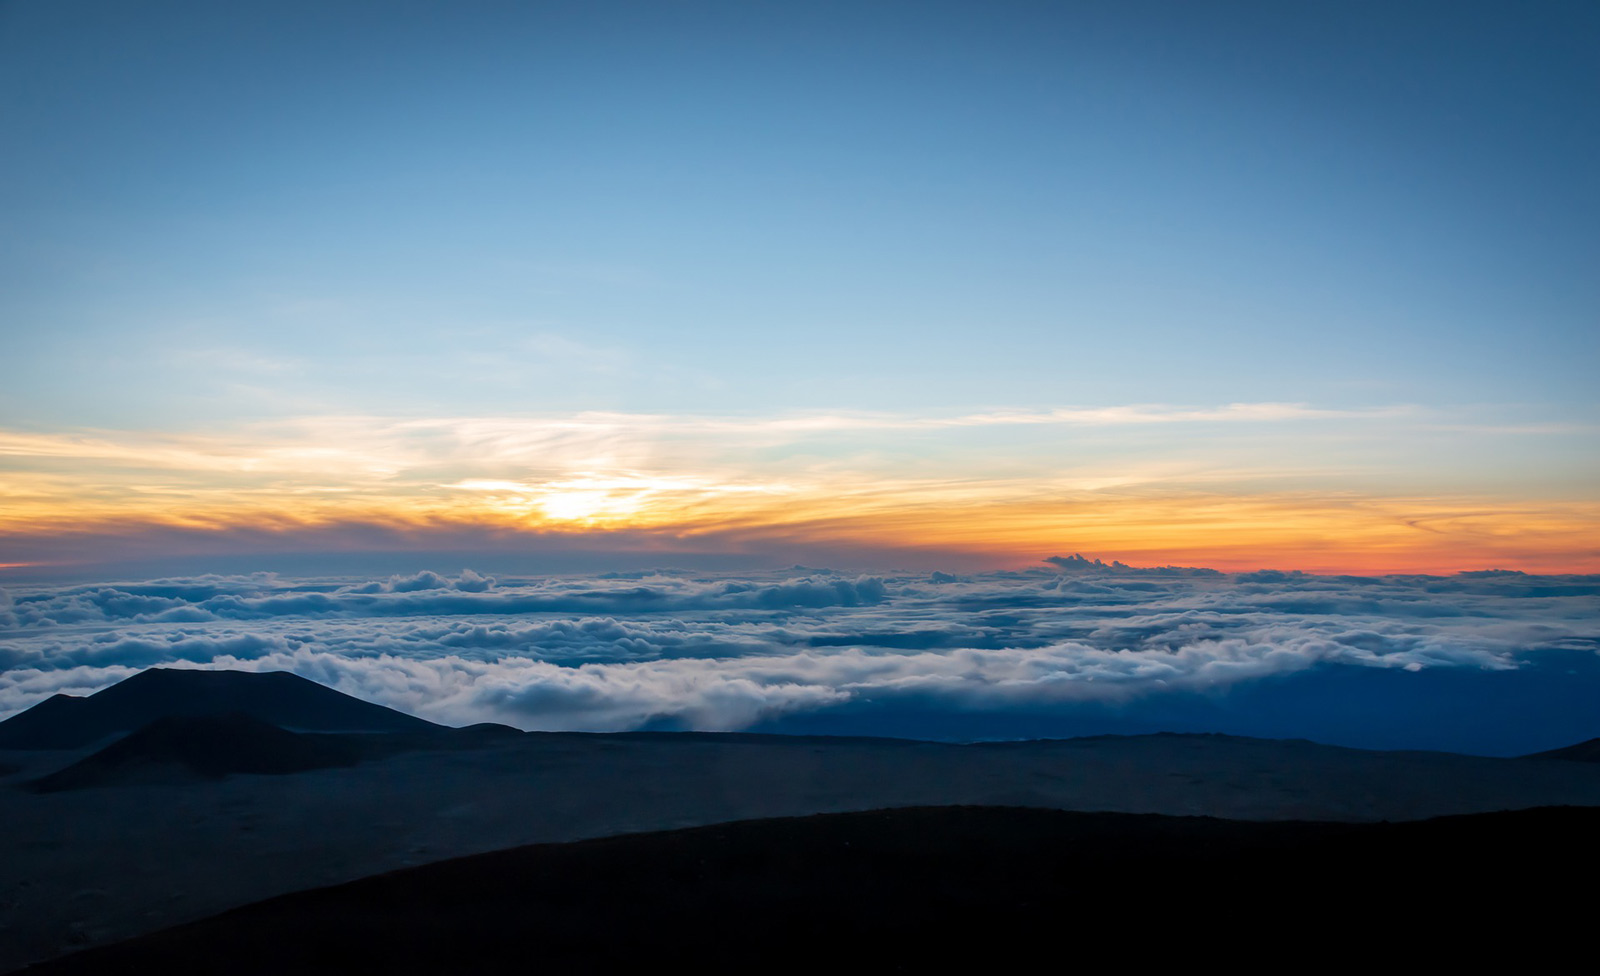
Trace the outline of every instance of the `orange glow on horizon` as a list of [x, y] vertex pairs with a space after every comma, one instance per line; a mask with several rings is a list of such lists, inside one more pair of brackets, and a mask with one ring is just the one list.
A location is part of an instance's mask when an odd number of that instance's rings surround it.
[[[573, 550], [726, 553], [793, 562], [785, 553], [836, 553], [848, 565], [1018, 568], [1072, 552], [1139, 565], [1296, 569], [1332, 573], [1439, 572], [1492, 568], [1547, 572], [1600, 572], [1600, 506], [1586, 482], [1471, 483], [1435, 470], [1422, 484], [1452, 484], [1456, 492], [1429, 491], [1361, 461], [1405, 412], [1350, 417], [1281, 404], [1238, 404], [1210, 411], [1135, 409], [976, 414], [950, 418], [819, 416], [740, 421], [611, 414], [548, 418], [403, 419], [322, 417], [211, 434], [93, 431], [46, 434], [0, 431], [0, 559], [3, 566], [114, 561], [127, 556], [273, 552], [513, 549], [546, 538]], [[1186, 424], [1232, 424], [1252, 433], [1191, 456], [1184, 437], [1147, 444], [1120, 434], [1065, 453], [1058, 429], [1168, 430]], [[1293, 435], [1270, 424], [1364, 424], [1346, 440], [1366, 446], [1343, 471], [1321, 450], [1296, 459]], [[1046, 437], [993, 455], [962, 441], [906, 441], [913, 434], [1000, 430]]]
[[[502, 544], [551, 536], [648, 551], [770, 552], [780, 562], [786, 550], [829, 547], [886, 565], [933, 565], [952, 556], [973, 567], [1019, 568], [1073, 552], [1134, 565], [1185, 565], [1230, 570], [1297, 569], [1309, 572], [1371, 574], [1504, 568], [1540, 572], [1600, 572], [1600, 505], [1577, 503], [1522, 505], [1467, 499], [1320, 498], [1294, 495], [1237, 496], [1216, 494], [1077, 492], [1050, 501], [1027, 489], [975, 498], [966, 486], [909, 486], [820, 492], [792, 489], [719, 491], [695, 487], [596, 482], [530, 492], [521, 486], [415, 496], [376, 496], [361, 492], [198, 499], [153, 495], [133, 502], [34, 507], [25, 517], [0, 518], [0, 540], [34, 555], [55, 540], [104, 540], [109, 550], [167, 533], [192, 540], [212, 538], [231, 551], [326, 548], [330, 551], [437, 547], [459, 538]], [[51, 559], [1, 563], [18, 568]]]

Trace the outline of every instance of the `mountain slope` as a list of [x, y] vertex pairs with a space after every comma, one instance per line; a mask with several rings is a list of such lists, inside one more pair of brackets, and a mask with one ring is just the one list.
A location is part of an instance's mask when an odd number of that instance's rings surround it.
[[407, 714], [352, 697], [291, 673], [151, 668], [86, 698], [57, 695], [0, 724], [0, 749], [75, 749], [117, 733], [129, 732], [160, 719], [236, 713], [289, 730], [325, 732], [416, 732], [437, 730], [442, 727]]
[[1600, 762], [1600, 738], [1596, 738], [1565, 747], [1533, 754], [1525, 757], [1532, 759], [1555, 759], [1584, 762]]
[[260, 902], [206, 920], [40, 965], [40, 973], [257, 973], [616, 972], [683, 968], [695, 972], [943, 971], [1035, 969], [1045, 958], [1068, 963], [1098, 953], [1192, 969], [1198, 958], [1282, 964], [1313, 954], [1352, 963], [1415, 959], [1456, 966], [1510, 948], [1533, 969], [1553, 967], [1563, 949], [1582, 945], [1588, 905], [1560, 882], [1590, 876], [1600, 861], [1591, 844], [1600, 810], [1553, 808], [1396, 824], [1250, 823], [1202, 818], [949, 806], [765, 820], [509, 850], [452, 860]]
[[216, 779], [235, 773], [282, 774], [354, 764], [380, 745], [369, 740], [380, 737], [340, 734], [305, 734], [290, 732], [240, 712], [219, 715], [173, 716], [158, 719], [80, 761], [31, 784], [38, 793], [90, 787], [199, 778]]

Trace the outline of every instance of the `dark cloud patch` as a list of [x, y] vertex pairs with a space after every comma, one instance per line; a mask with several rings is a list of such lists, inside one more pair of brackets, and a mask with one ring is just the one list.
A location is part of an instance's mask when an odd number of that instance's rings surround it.
[[1108, 564], [1097, 558], [1090, 560], [1076, 553], [1071, 556], [1048, 556], [1042, 561], [1051, 565], [1061, 572], [1069, 574], [1113, 574], [1120, 577], [1135, 576], [1189, 577], [1219, 577], [1223, 575], [1220, 571], [1208, 568], [1167, 566], [1157, 567], [1133, 567], [1116, 560]]
[[193, 635], [178, 631], [159, 637], [127, 637], [112, 633], [101, 634], [85, 641], [48, 645], [43, 656], [55, 667], [73, 667], [111, 664], [134, 668], [186, 662], [201, 664], [224, 658], [235, 660], [254, 660], [269, 653], [290, 650], [290, 644], [277, 639], [251, 634], [221, 636]]
[[809, 647], [867, 647], [903, 650], [928, 650], [962, 648], [988, 649], [1040, 647], [1049, 642], [1044, 639], [1006, 632], [984, 632], [980, 630], [953, 627], [945, 630], [920, 630], [905, 632], [876, 632], [818, 635], [806, 638], [804, 642]]
[[1232, 686], [1224, 693], [1190, 689], [1128, 701], [1100, 700], [1061, 705], [1022, 702], [1006, 706], [954, 709], [936, 696], [912, 695], [849, 701], [814, 710], [788, 712], [758, 723], [750, 731], [790, 734], [883, 735], [954, 741], [1172, 732], [1217, 733], [1274, 738], [1303, 738], [1361, 748], [1412, 748], [1507, 756], [1531, 754], [1554, 742], [1574, 743], [1595, 737], [1594, 700], [1600, 692], [1600, 657], [1590, 654], [1542, 654], [1518, 670], [1438, 669], [1412, 671], [1329, 664]]
[[1307, 575], [1298, 571], [1258, 570], [1257, 571], [1235, 574], [1234, 581], [1240, 583], [1262, 583], [1277, 584], [1301, 581], [1307, 579]]
[[45, 627], [99, 621], [179, 622], [205, 620], [253, 620], [294, 616], [409, 617], [434, 615], [644, 613], [751, 609], [782, 610], [869, 606], [885, 600], [885, 581], [876, 577], [807, 577], [777, 581], [660, 579], [649, 582], [589, 579], [545, 580], [518, 586], [497, 586], [496, 579], [467, 570], [453, 578], [430, 572], [328, 588], [283, 585], [273, 579], [194, 589], [187, 600], [173, 588], [123, 584], [36, 593], [17, 599], [16, 624]]

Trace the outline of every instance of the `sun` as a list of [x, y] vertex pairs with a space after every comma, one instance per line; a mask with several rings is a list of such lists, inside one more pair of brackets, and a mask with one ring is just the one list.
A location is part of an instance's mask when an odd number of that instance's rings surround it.
[[638, 511], [642, 501], [636, 493], [622, 495], [606, 490], [580, 489], [562, 489], [543, 492], [533, 501], [549, 521], [596, 521], [623, 518]]

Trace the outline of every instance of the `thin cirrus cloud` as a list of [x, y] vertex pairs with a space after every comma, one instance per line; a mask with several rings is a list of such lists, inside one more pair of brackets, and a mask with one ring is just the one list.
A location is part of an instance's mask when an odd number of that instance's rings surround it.
[[[1044, 410], [1000, 410], [943, 417], [864, 413], [822, 413], [766, 418], [746, 418], [586, 412], [566, 417], [485, 417], [418, 419], [351, 416], [308, 417], [249, 428], [226, 435], [108, 431], [45, 433], [0, 430], [0, 455], [22, 458], [56, 458], [127, 463], [155, 467], [237, 470], [289, 470], [310, 460], [321, 461], [334, 456], [381, 471], [389, 469], [375, 458], [406, 450], [424, 454], [454, 443], [464, 449], [489, 449], [502, 459], [525, 460], [528, 454], [570, 444], [603, 445], [618, 437], [658, 435], [735, 437], [749, 444], [841, 431], [893, 431], [1009, 425], [1112, 426], [1142, 424], [1261, 422], [1304, 420], [1384, 420], [1419, 416], [1420, 410], [1405, 406], [1336, 411], [1289, 403], [1236, 403], [1204, 409], [1149, 404]], [[368, 446], [369, 452], [350, 449], [356, 445]]]
[[[1205, 408], [1150, 405], [1036, 410], [1002, 409], [943, 416], [820, 413], [747, 417], [605, 413], [519, 418], [311, 417], [204, 432], [0, 431], [0, 535], [11, 563], [61, 564], [214, 552], [493, 549], [512, 537], [564, 549], [770, 553], [778, 563], [816, 549], [860, 565], [1029, 562], [1063, 547], [1119, 558], [1352, 571], [1459, 569], [1504, 564], [1534, 570], [1575, 570], [1594, 565], [1595, 555], [1576, 542], [1600, 524], [1600, 511], [1583, 493], [1541, 483], [1534, 499], [1477, 459], [1508, 441], [1572, 435], [1563, 427], [1477, 431], [1456, 421], [1445, 431], [1427, 411], [1409, 406], [1341, 411], [1291, 403], [1237, 403]], [[1438, 465], [1420, 484], [1404, 463], [1429, 454]]]
[[[818, 570], [709, 576], [665, 570], [582, 578], [504, 578], [473, 572], [291, 581], [266, 574], [15, 588], [0, 597], [0, 715], [16, 712], [54, 693], [89, 694], [149, 665], [291, 671], [354, 694], [449, 724], [495, 721], [532, 729], [616, 730], [657, 727], [733, 730], [833, 714], [915, 707], [941, 714], [1027, 711], [1138, 715], [1186, 700], [1218, 707], [1314, 674], [1414, 676], [1420, 688], [1434, 675], [1509, 684], [1592, 655], [1600, 640], [1594, 621], [1600, 578], [1487, 573], [1440, 577], [1324, 577], [1294, 573], [1132, 568], [1057, 558], [1055, 568], [1016, 573], [853, 576]], [[1508, 727], [1499, 733], [1505, 750], [1535, 732]], [[1413, 729], [1389, 745], [1428, 743], [1426, 730]]]

